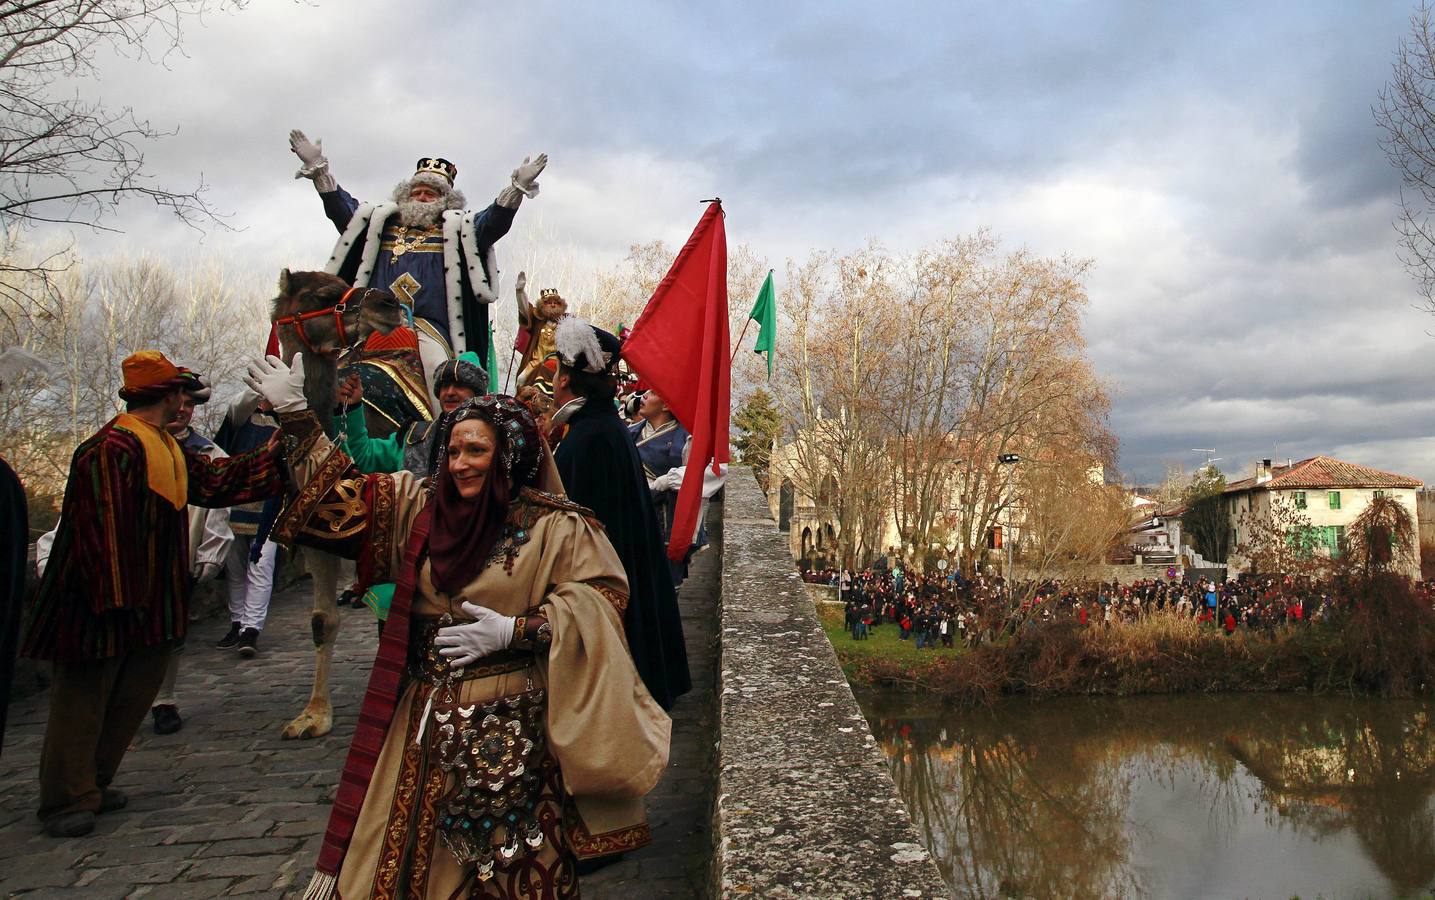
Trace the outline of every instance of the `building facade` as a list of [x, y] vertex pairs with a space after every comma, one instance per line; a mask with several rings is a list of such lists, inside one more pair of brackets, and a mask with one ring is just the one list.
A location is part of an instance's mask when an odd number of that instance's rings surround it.
[[[1310, 524], [1308, 534], [1296, 537], [1317, 554], [1337, 559], [1346, 549], [1347, 532], [1352, 522], [1378, 497], [1387, 497], [1407, 507], [1413, 521], [1419, 522], [1417, 496], [1423, 485], [1419, 479], [1387, 472], [1325, 456], [1318, 456], [1281, 466], [1273, 465], [1270, 459], [1260, 461], [1253, 476], [1229, 484], [1224, 492], [1232, 537], [1228, 568], [1231, 578], [1251, 571], [1254, 563], [1239, 551], [1254, 539], [1252, 532], [1271, 519], [1278, 505], [1293, 511]], [[1419, 551], [1416, 547], [1408, 575], [1419, 578]]]

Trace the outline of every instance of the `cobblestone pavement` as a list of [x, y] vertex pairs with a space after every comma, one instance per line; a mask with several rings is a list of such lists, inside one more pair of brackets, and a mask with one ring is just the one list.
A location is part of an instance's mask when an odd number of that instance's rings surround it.
[[[131, 797], [127, 809], [99, 817], [95, 832], [79, 840], [44, 837], [34, 813], [37, 797], [37, 761], [47, 713], [47, 693], [13, 704], [0, 767], [0, 896], [28, 898], [203, 898], [238, 895], [283, 897], [304, 886], [315, 860], [377, 641], [369, 611], [345, 609], [334, 665], [335, 730], [315, 741], [282, 741], [279, 730], [306, 702], [312, 671], [312, 649], [308, 634], [308, 581], [276, 596], [256, 660], [212, 648], [228, 624], [216, 619], [194, 624], [181, 666], [178, 693], [185, 725], [176, 735], [156, 736], [147, 722], [133, 743], [114, 784]], [[696, 687], [674, 710], [672, 768], [649, 802], [655, 844], [583, 880], [584, 897], [705, 896], [712, 784], [714, 619], [718, 567], [711, 552], [702, 554], [683, 593], [683, 610]]]

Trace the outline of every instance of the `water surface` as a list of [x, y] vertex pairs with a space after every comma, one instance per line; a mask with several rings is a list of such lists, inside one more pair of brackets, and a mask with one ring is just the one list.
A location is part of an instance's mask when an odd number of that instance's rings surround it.
[[891, 766], [895, 781], [956, 897], [1337, 898], [1431, 896], [1435, 885], [1435, 707], [1429, 702], [1297, 695], [1232, 695], [1007, 701], [990, 711], [956, 711], [913, 695], [862, 691], [858, 697]]

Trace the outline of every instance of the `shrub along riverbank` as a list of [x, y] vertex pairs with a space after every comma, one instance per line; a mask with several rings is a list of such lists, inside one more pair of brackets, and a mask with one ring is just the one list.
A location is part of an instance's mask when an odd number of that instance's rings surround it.
[[1032, 625], [1015, 635], [965, 651], [915, 651], [910, 642], [898, 641], [896, 625], [883, 625], [874, 639], [857, 642], [842, 629], [841, 612], [823, 611], [824, 623], [849, 680], [859, 684], [901, 686], [928, 692], [958, 704], [989, 704], [1007, 693], [1037, 696], [1246, 691], [1367, 692], [1395, 695], [1425, 694], [1435, 683], [1435, 614], [1415, 601], [1412, 592], [1393, 583], [1371, 586], [1349, 611], [1321, 623], [1226, 635], [1221, 630], [1172, 613], [1158, 613], [1136, 621], [1086, 627], [1067, 621]]

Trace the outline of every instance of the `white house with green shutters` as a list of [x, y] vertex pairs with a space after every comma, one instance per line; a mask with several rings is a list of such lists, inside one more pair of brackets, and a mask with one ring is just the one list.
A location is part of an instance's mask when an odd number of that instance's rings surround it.
[[[1311, 523], [1310, 540], [1317, 553], [1336, 557], [1345, 550], [1347, 528], [1375, 497], [1389, 497], [1407, 506], [1413, 520], [1417, 520], [1417, 493], [1424, 485], [1419, 479], [1387, 472], [1325, 456], [1318, 456], [1277, 467], [1268, 459], [1258, 463], [1254, 476], [1228, 484], [1225, 493], [1231, 532], [1231, 548], [1239, 547], [1250, 536], [1242, 533], [1251, 519], [1269, 515], [1274, 502], [1293, 507]], [[1233, 578], [1245, 571], [1246, 561], [1233, 551], [1228, 560], [1228, 575]], [[1419, 578], [1418, 554], [1410, 576]]]

